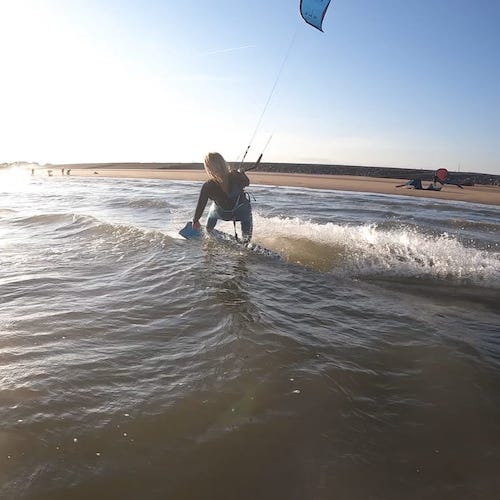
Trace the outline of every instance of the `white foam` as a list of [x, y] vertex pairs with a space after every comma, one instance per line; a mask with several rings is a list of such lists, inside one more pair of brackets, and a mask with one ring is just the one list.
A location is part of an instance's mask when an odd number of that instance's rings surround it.
[[476, 283], [486, 282], [500, 285], [500, 254], [466, 247], [452, 235], [447, 234], [435, 235], [425, 234], [411, 227], [400, 227], [396, 229], [379, 228], [375, 223], [355, 226], [331, 223], [321, 224], [296, 218], [284, 218], [276, 217], [266, 218], [255, 215], [255, 240], [276, 251], [281, 253], [289, 260], [323, 270], [342, 271], [358, 276], [381, 275], [399, 277], [433, 277], [439, 279], [465, 280]]

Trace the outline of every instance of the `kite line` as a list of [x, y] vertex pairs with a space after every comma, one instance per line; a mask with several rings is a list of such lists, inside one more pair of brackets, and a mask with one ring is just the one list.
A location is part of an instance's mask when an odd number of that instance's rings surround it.
[[[304, 21], [322, 32], [322, 24], [331, 0], [300, 0], [300, 13]], [[244, 153], [240, 164], [243, 168], [243, 164], [256, 136], [274, 93], [295, 41], [298, 31], [298, 27], [292, 37], [268, 97], [258, 121], [252, 136]], [[264, 152], [272, 137], [272, 133], [257, 161], [250, 169], [256, 168], [260, 162]]]
[[[260, 127], [261, 123], [269, 105], [277, 85], [287, 61], [295, 41], [297, 35], [298, 29], [297, 29], [292, 37], [289, 45], [282, 62], [277, 75], [258, 121], [241, 161], [241, 165], [242, 165], [250, 149]], [[265, 149], [269, 143], [271, 138], [270, 138], [267, 143]]]

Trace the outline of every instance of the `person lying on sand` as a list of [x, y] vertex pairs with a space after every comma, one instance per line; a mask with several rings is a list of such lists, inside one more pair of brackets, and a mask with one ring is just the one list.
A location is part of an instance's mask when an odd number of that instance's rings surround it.
[[398, 185], [396, 186], [397, 188], [402, 187], [407, 187], [411, 189], [423, 190], [424, 189], [426, 190], [439, 191], [442, 189], [440, 185], [439, 187], [435, 181], [431, 182], [427, 188], [423, 188], [421, 179], [412, 179], [410, 180], [404, 184]]

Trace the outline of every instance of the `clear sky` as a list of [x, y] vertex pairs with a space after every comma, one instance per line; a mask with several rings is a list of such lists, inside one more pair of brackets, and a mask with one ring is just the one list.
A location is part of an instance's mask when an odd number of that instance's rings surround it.
[[264, 161], [330, 163], [458, 170], [500, 174], [500, 0], [332, 0], [321, 33], [302, 21], [297, 0], [0, 0], [0, 162], [28, 161], [60, 163], [71, 162], [200, 162], [207, 151], [219, 151], [229, 160], [239, 160], [252, 137], [288, 49], [288, 57], [247, 159], [255, 160], [272, 133]]

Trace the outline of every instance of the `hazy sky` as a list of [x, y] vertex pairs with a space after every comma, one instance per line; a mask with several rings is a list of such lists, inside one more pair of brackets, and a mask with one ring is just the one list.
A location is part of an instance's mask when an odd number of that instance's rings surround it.
[[268, 161], [332, 163], [429, 168], [500, 173], [500, 0], [332, 0], [321, 33], [303, 22], [299, 14], [299, 0], [139, 0], [0, 0], [0, 161], [75, 162], [136, 162], [201, 161], [207, 151], [219, 151], [229, 160], [240, 159], [255, 130], [288, 48], [290, 53], [247, 158], [254, 161], [272, 134], [264, 159]]

